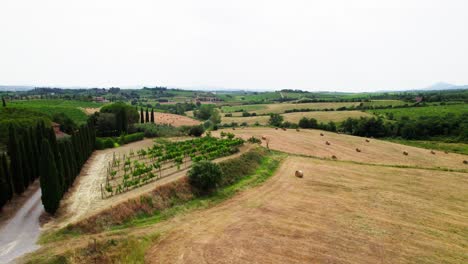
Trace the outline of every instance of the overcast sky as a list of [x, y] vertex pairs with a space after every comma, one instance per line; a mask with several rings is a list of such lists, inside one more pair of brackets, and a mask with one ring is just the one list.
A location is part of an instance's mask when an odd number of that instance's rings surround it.
[[209, 0], [177, 1], [105, 0], [0, 0], [0, 85], [15, 85], [90, 86], [97, 87], [143, 85], [151, 86], [160, 85], [174, 87], [208, 87], [250, 89], [292, 89], [342, 91], [362, 91], [422, 88], [439, 81], [457, 84], [468, 84], [468, 0], [313, 0], [297, 1], [291, 0], [275, 1], [237, 0], [233, 1]]

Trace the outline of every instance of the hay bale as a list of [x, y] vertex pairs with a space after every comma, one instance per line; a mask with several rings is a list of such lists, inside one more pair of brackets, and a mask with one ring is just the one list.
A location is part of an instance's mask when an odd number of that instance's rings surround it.
[[320, 136], [324, 136], [324, 134], [322, 133], [320, 133]]
[[404, 151], [403, 150], [403, 155], [408, 156], [410, 154], [408, 152]]
[[370, 142], [368, 139], [364, 140], [368, 143]]
[[448, 151], [444, 151], [445, 154], [448, 154]]
[[463, 162], [464, 164], [468, 164], [468, 160], [464, 160]]
[[232, 130], [236, 130], [237, 129], [233, 127]]
[[432, 154], [436, 154], [432, 149], [430, 153]]
[[358, 148], [356, 148], [356, 152], [360, 152], [362, 151]]
[[303, 178], [303, 171], [299, 170], [296, 170], [295, 172], [295, 176], [299, 178]]
[[332, 155], [332, 159], [335, 160], [337, 160], [337, 157], [334, 155]]
[[278, 130], [277, 126], [276, 128], [275, 126], [275, 130]]
[[297, 129], [295, 130], [298, 132], [301, 130]]
[[282, 128], [283, 131], [287, 131], [287, 129], [286, 128]]
[[266, 136], [262, 136], [262, 138], [261, 136], [262, 140], [266, 140], [267, 139]]
[[329, 141], [326, 141], [326, 145], [331, 145]]

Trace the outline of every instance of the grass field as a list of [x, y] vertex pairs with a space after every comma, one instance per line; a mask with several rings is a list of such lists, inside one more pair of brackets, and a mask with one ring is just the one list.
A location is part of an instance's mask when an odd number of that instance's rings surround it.
[[91, 102], [82, 101], [66, 100], [28, 100], [26, 101], [14, 101], [9, 103], [8, 106], [14, 108], [19, 108], [26, 109], [42, 113], [50, 117], [58, 113], [63, 113], [79, 124], [86, 122], [88, 117], [83, 109], [86, 108], [100, 108], [103, 104]]
[[279, 113], [283, 113], [287, 110], [298, 109], [315, 109], [319, 110], [328, 109], [334, 109], [345, 106], [347, 107], [360, 105], [358, 102], [331, 102], [327, 103], [300, 103], [298, 104], [286, 103], [266, 104], [250, 105], [228, 106], [222, 107], [223, 112], [228, 113], [233, 112], [237, 110], [244, 110], [251, 113], [254, 112], [258, 114]]
[[[352, 118], [367, 117], [373, 116], [371, 114], [359, 111], [319, 111], [315, 112], [298, 112], [283, 114], [281, 115], [284, 117], [284, 121], [289, 121], [297, 124], [302, 117], [313, 118], [317, 119], [320, 122], [327, 123], [331, 121], [336, 122], [340, 122], [350, 117]], [[236, 122], [239, 124], [245, 122], [249, 125], [253, 125], [257, 122], [261, 125], [268, 125], [269, 116], [254, 116], [252, 117], [222, 117], [222, 123], [229, 123]]]
[[[302, 129], [298, 132], [292, 128], [285, 131], [278, 129], [261, 127], [257, 128], [252, 128], [238, 129], [234, 130], [228, 129], [214, 131], [213, 135], [218, 136], [221, 131], [233, 133], [237, 136], [247, 139], [253, 136], [260, 138], [264, 136], [270, 140], [269, 147], [275, 150], [281, 151], [293, 154], [298, 154], [322, 158], [331, 159], [334, 154], [338, 160], [380, 165], [401, 166], [419, 168], [425, 168], [449, 170], [459, 170], [468, 171], [468, 165], [462, 162], [467, 159], [465, 155], [450, 153], [446, 154], [440, 151], [435, 151], [435, 154], [431, 154], [430, 150], [388, 142], [383, 140], [372, 139], [366, 143], [365, 138], [329, 132], [318, 130]], [[409, 152], [407, 156], [403, 155], [403, 151]], [[359, 148], [362, 152], [357, 152], [355, 148]], [[263, 141], [262, 145], [266, 146], [266, 142]], [[331, 145], [326, 145], [327, 140]], [[321, 132], [325, 136], [320, 136]]]
[[[466, 263], [468, 246], [466, 223], [468, 212], [466, 191], [468, 187], [467, 174], [369, 166], [289, 156], [273, 177], [260, 187], [243, 192], [232, 199], [210, 209], [189, 214], [146, 229], [145, 234], [165, 229], [164, 235], [154, 243], [145, 256], [146, 263], [306, 263]], [[293, 176], [296, 170], [304, 171], [304, 178], [300, 179]]]
[[406, 104], [408, 104], [409, 103], [399, 100], [373, 100], [369, 102], [363, 102], [363, 106], [374, 106], [372, 107], [379, 106], [398, 106]]
[[411, 119], [416, 119], [422, 116], [428, 117], [429, 116], [443, 116], [449, 114], [459, 115], [463, 113], [468, 113], [468, 104], [456, 104], [452, 105], [432, 106], [405, 108], [391, 109], [369, 110], [368, 112], [384, 117], [390, 113], [394, 115], [394, 119], [399, 119], [405, 115]]

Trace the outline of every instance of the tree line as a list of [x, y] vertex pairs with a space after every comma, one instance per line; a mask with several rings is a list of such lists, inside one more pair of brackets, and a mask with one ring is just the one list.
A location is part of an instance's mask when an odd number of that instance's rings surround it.
[[60, 201], [63, 196], [72, 185], [81, 168], [91, 154], [94, 149], [95, 141], [95, 133], [94, 126], [90, 122], [80, 126], [78, 130], [73, 132], [70, 137], [65, 137], [58, 140], [53, 129], [45, 126], [44, 122], [40, 122], [35, 126], [23, 129], [18, 129], [12, 126], [9, 127], [9, 133], [7, 145], [7, 154], [0, 154], [0, 208], [13, 198], [14, 194], [20, 195], [39, 177], [42, 195], [41, 199], [45, 209], [49, 214], [54, 214], [58, 208]]

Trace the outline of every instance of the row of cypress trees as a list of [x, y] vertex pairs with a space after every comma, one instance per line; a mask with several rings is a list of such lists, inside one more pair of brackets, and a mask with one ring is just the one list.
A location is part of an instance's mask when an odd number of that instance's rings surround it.
[[9, 130], [8, 150], [9, 164], [5, 155], [0, 156], [0, 199], [0, 208], [9, 200], [13, 197], [13, 193], [20, 194], [36, 179], [40, 176], [40, 183], [42, 194], [42, 200], [45, 210], [49, 213], [54, 214], [58, 208], [61, 199], [66, 192], [72, 185], [82, 166], [91, 154], [94, 149], [95, 139], [95, 133], [94, 126], [88, 123], [79, 127], [79, 130], [75, 132], [69, 137], [57, 141], [53, 128], [46, 128], [42, 121], [35, 127], [20, 131], [11, 126]]
[[[147, 123], [149, 122], [154, 123], [155, 121], [154, 115], [154, 111], [153, 107], [151, 110], [151, 114], [150, 116], [149, 110], [150, 109], [146, 108], [146, 112], [145, 116], [144, 113], [143, 108], [140, 108], [140, 123]], [[144, 118], [145, 117], [147, 118]]]

